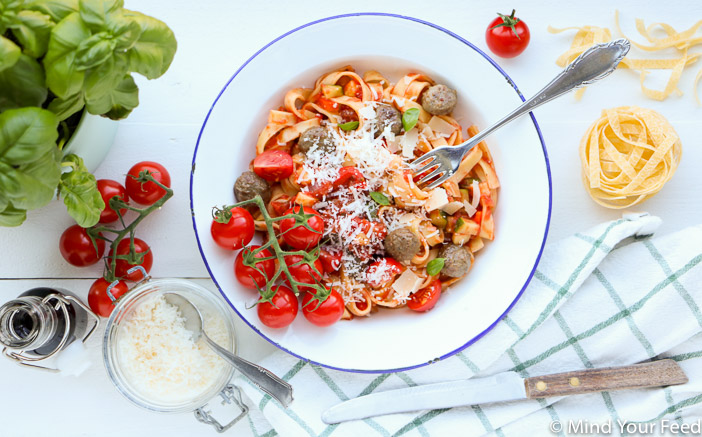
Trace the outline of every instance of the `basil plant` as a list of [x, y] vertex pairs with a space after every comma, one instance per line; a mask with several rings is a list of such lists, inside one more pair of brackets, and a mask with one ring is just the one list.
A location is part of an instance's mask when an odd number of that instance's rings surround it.
[[0, 226], [17, 226], [24, 222], [28, 211], [46, 205], [57, 193], [63, 200], [69, 213], [81, 226], [88, 227], [96, 224], [104, 205], [97, 189], [95, 177], [87, 171], [81, 158], [72, 154], [64, 156], [62, 149], [74, 131], [84, 111], [116, 120], [126, 118], [138, 104], [138, 89], [132, 74], [137, 73], [151, 80], [164, 74], [172, 62], [177, 46], [174, 34], [166, 24], [154, 18], [123, 8], [123, 0], [0, 0]]

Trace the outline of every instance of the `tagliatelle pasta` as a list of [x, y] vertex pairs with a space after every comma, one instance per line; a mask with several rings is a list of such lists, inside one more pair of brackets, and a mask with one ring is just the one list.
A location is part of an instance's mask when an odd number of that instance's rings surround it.
[[[286, 93], [281, 107], [272, 109], [256, 143], [256, 156], [275, 150], [287, 152], [292, 159], [293, 173], [269, 183], [270, 199], [266, 209], [272, 217], [280, 217], [294, 204], [313, 208], [324, 220], [324, 234], [320, 248], [325, 255], [339, 257], [338, 269], [323, 272], [322, 283], [339, 291], [345, 302], [344, 319], [367, 316], [381, 308], [404, 308], [421, 290], [438, 285], [443, 289], [461, 279], [472, 266], [475, 253], [494, 237], [494, 210], [500, 184], [487, 145], [483, 142], [465, 157], [456, 175], [436, 189], [427, 190], [416, 184], [422, 175], [414, 175], [407, 164], [437, 147], [458, 145], [479, 132], [475, 125], [465, 130], [448, 111], [436, 111], [425, 104], [423, 95], [437, 83], [422, 73], [409, 73], [393, 82], [377, 71], [368, 71], [361, 75], [348, 65], [319, 77], [312, 88], [295, 88]], [[459, 253], [446, 257], [444, 268], [429, 272], [429, 264], [442, 256], [448, 246]], [[398, 258], [405, 253], [390, 248], [394, 242], [405, 244], [403, 238], [416, 241], [406, 259]], [[417, 115], [412, 126], [405, 124], [404, 116], [408, 113]], [[257, 229], [266, 224], [254, 216]]]
[[606, 207], [618, 209], [635, 205], [656, 194], [674, 174], [680, 161], [682, 151], [680, 139], [674, 129], [662, 115], [653, 110], [632, 106], [603, 110], [601, 118], [593, 123], [583, 137], [580, 146], [580, 152], [584, 184], [590, 195], [596, 202]]

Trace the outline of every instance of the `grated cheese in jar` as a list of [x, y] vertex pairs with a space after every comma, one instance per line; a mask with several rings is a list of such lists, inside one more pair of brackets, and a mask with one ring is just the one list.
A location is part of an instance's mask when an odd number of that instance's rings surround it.
[[[191, 334], [185, 327], [185, 321], [177, 307], [168, 303], [162, 294], [146, 300], [137, 306], [122, 324], [117, 346], [122, 371], [133, 388], [149, 399], [157, 402], [170, 403], [188, 402], [209, 390], [217, 381], [227, 364], [201, 339], [197, 342], [193, 342]], [[220, 314], [206, 311], [206, 308], [199, 308], [203, 317], [205, 331], [213, 341], [223, 346], [228, 344], [229, 336], [224, 320]]]

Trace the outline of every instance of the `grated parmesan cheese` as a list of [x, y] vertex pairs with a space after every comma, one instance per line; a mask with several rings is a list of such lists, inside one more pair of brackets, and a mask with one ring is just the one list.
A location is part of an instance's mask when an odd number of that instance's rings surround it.
[[[166, 301], [164, 296], [160, 295], [149, 299], [138, 305], [123, 323], [117, 343], [120, 364], [126, 378], [135, 389], [151, 400], [170, 404], [190, 401], [208, 391], [216, 382], [227, 365], [202, 339], [194, 343], [191, 334], [185, 327], [185, 321], [177, 308]], [[221, 345], [227, 345], [229, 338], [224, 319], [218, 314], [213, 314], [201, 308], [206, 332], [212, 340]]]

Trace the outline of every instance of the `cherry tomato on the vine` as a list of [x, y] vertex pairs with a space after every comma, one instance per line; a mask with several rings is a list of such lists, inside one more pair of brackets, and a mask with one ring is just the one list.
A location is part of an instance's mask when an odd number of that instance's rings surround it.
[[282, 328], [291, 324], [297, 315], [299, 305], [297, 297], [290, 288], [283, 286], [279, 286], [270, 302], [260, 302], [257, 306], [257, 311], [259, 318], [263, 324], [271, 328]]
[[230, 210], [231, 216], [227, 223], [221, 223], [213, 219], [211, 226], [211, 234], [213, 239], [216, 244], [225, 249], [232, 250], [237, 250], [251, 242], [255, 232], [255, 227], [252, 215], [243, 208], [235, 207]]
[[[235, 260], [234, 266], [234, 270], [237, 280], [244, 286], [253, 289], [257, 289], [256, 284], [260, 288], [264, 288], [269, 280], [275, 273], [275, 263], [273, 259], [255, 262], [256, 267], [266, 275], [264, 276], [252, 267], [244, 266], [243, 259], [245, 253], [249, 253], [262, 246], [254, 245], [245, 248], [239, 252]], [[268, 250], [264, 249], [255, 255], [255, 258], [266, 258], [272, 256]]]
[[498, 56], [505, 58], [510, 58], [515, 57], [522, 53], [528, 45], [530, 40], [530, 32], [528, 27], [524, 21], [514, 16], [515, 12], [514, 9], [510, 15], [505, 15], [501, 14], [488, 25], [485, 36], [487, 44], [491, 51]]
[[420, 312], [427, 311], [433, 308], [438, 301], [441, 294], [441, 284], [439, 280], [435, 280], [428, 286], [413, 293], [407, 302], [407, 306], [412, 310]]
[[[294, 280], [300, 282], [308, 284], [315, 284], [321, 280], [321, 274], [325, 271], [321, 260], [317, 258], [312, 264], [314, 265], [314, 269], [308, 264], [304, 263], [297, 265], [295, 265], [303, 260], [303, 257], [299, 255], [289, 255], [285, 257], [285, 262]], [[311, 290], [307, 287], [299, 287], [300, 291]], [[314, 271], [315, 268], [317, 272]]]
[[91, 286], [88, 295], [88, 302], [90, 307], [93, 312], [103, 317], [109, 317], [113, 310], [116, 304], [116, 300], [129, 291], [127, 285], [122, 279], [112, 288], [110, 290], [108, 295], [107, 290], [110, 284], [111, 283], [103, 278], [98, 278]]
[[[116, 196], [123, 200], [124, 202], [128, 202], [128, 197], [126, 189], [123, 185], [116, 181], [108, 179], [99, 179], [97, 182], [97, 188], [106, 206], [100, 214], [99, 223], [111, 223], [119, 219], [119, 217], [116, 211], [111, 208], [109, 203], [110, 199]], [[120, 213], [123, 217], [127, 208], [120, 208]]]
[[259, 176], [268, 181], [275, 182], [279, 181], [288, 177], [292, 174], [294, 169], [292, 157], [289, 153], [283, 150], [267, 150], [256, 157], [253, 162], [253, 171]]
[[[127, 271], [135, 266], [140, 265], [144, 268], [147, 274], [149, 273], [153, 264], [153, 253], [148, 244], [139, 238], [134, 238], [134, 245], [136, 254], [142, 253], [144, 254], [141, 263], [130, 264], [127, 260], [121, 259], [117, 259], [115, 267], [115, 275], [120, 278], [135, 281], [139, 281], [143, 279], [143, 274], [139, 269], [128, 274]], [[130, 242], [129, 238], [125, 238], [118, 243], [116, 250], [116, 255], [128, 255], [130, 250]]]
[[344, 313], [345, 304], [340, 294], [333, 288], [330, 295], [321, 304], [316, 300], [312, 294], [308, 292], [304, 294], [302, 305], [303, 314], [307, 320], [315, 325], [323, 327], [332, 325], [341, 319]]
[[62, 234], [59, 241], [59, 246], [60, 252], [64, 259], [71, 264], [78, 267], [88, 266], [97, 263], [103, 255], [105, 250], [105, 244], [104, 240], [96, 239], [97, 252], [93, 243], [87, 233], [86, 229], [76, 224], [66, 229]]
[[167, 193], [166, 191], [151, 181], [142, 184], [137, 179], [141, 171], [148, 171], [154, 179], [163, 185], [170, 188], [171, 182], [170, 176], [165, 167], [158, 163], [150, 161], [144, 161], [136, 164], [130, 169], [125, 179], [125, 186], [129, 197], [139, 204], [146, 205], [152, 205]]
[[[295, 249], [308, 250], [317, 245], [322, 237], [324, 229], [324, 224], [323, 220], [317, 211], [309, 207], [303, 207], [304, 214], [314, 214], [307, 221], [307, 225], [315, 231], [308, 229], [301, 223], [298, 224], [294, 218], [288, 218], [280, 221], [280, 230], [284, 240], [288, 245]], [[301, 205], [294, 205], [291, 209], [284, 214], [300, 213]]]

